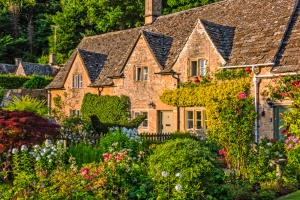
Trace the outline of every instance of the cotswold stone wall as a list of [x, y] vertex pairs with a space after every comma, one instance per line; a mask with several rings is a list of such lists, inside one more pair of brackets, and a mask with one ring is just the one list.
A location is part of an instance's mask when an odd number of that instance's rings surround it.
[[47, 90], [43, 89], [5, 89], [4, 91], [4, 95], [0, 105], [2, 107], [6, 105], [7, 103], [11, 102], [12, 98], [15, 96], [19, 98], [21, 98], [21, 96], [25, 96], [27, 95], [31, 97], [36, 98], [40, 100], [47, 100]]

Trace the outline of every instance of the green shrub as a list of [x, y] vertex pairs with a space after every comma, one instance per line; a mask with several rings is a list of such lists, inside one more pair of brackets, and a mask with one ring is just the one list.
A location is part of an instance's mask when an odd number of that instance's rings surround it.
[[47, 104], [46, 100], [44, 100], [40, 101], [36, 99], [29, 96], [22, 96], [21, 99], [17, 98], [18, 97], [13, 97], [12, 102], [3, 107], [3, 110], [14, 111], [22, 111], [33, 112], [41, 116], [45, 116], [48, 112]]
[[0, 74], [0, 87], [7, 89], [17, 89], [21, 87], [22, 87], [23, 84], [30, 79], [30, 77], [22, 76], [10, 75], [6, 75]]
[[[209, 149], [193, 139], [179, 139], [167, 141], [166, 143], [156, 147], [153, 154], [149, 158], [149, 175], [156, 183], [154, 190], [154, 193], [157, 199], [168, 199], [169, 197], [173, 199], [202, 199], [218, 186], [215, 181], [215, 175], [217, 175], [218, 170], [215, 168], [213, 156]], [[182, 187], [180, 191], [180, 186]]]
[[0, 103], [2, 101], [4, 94], [4, 88], [0, 87]]
[[42, 89], [46, 87], [53, 79], [53, 77], [48, 77], [36, 75], [34, 75], [29, 79], [31, 80], [26, 81], [23, 85], [24, 88], [31, 89]]

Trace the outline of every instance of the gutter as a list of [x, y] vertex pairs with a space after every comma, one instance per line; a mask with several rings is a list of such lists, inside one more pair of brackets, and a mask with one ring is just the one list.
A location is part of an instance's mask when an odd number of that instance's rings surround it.
[[274, 63], [266, 63], [264, 64], [255, 64], [243, 65], [229, 66], [223, 66], [218, 68], [221, 69], [225, 69], [240, 68], [244, 68], [251, 67], [255, 66], [253, 67], [266, 66], [273, 66], [276, 64]]

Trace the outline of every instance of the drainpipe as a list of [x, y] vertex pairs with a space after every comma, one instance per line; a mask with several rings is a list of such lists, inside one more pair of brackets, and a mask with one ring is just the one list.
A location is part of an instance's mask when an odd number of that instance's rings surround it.
[[259, 97], [258, 92], [258, 86], [260, 81], [261, 80], [257, 78], [257, 74], [254, 72], [255, 66], [252, 66], [252, 70], [254, 73], [253, 81], [254, 85], [254, 97], [255, 111], [257, 115], [257, 117], [255, 119], [255, 124], [254, 128], [255, 134], [255, 143], [258, 143], [259, 139], [258, 124], [258, 117], [259, 111], [258, 100], [259, 102], [258, 97]]
[[51, 113], [51, 103], [52, 97], [51, 92], [52, 91], [48, 90], [48, 106], [47, 104], [48, 108], [48, 114], [50, 117]]
[[[180, 131], [180, 107], [177, 106], [177, 131]], [[177, 81], [177, 89], [179, 86], [178, 87], [180, 80], [180, 74], [176, 74], [178, 76], [176, 77], [175, 77], [175, 73], [172, 73], [172, 77], [176, 79]]]

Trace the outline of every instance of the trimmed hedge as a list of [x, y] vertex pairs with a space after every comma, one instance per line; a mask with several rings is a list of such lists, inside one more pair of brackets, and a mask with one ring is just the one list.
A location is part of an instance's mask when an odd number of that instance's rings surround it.
[[31, 89], [42, 89], [46, 87], [46, 86], [50, 84], [50, 83], [53, 79], [53, 77], [36, 75], [34, 75], [29, 79], [31, 80], [26, 81], [23, 85], [24, 88]]
[[7, 89], [17, 89], [23, 86], [23, 85], [26, 81], [30, 80], [30, 77], [21, 76], [11, 75], [6, 75], [0, 74], [0, 87]]
[[128, 123], [128, 120], [130, 116], [129, 109], [128, 111], [129, 105], [129, 98], [123, 95], [119, 97], [117, 96], [112, 96], [108, 95], [100, 96], [94, 94], [88, 93], [84, 95], [84, 97], [82, 105], [81, 110], [82, 115], [86, 117], [90, 117], [94, 115], [103, 123], [121, 124], [125, 124]]

